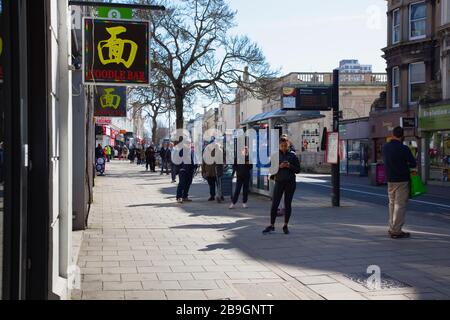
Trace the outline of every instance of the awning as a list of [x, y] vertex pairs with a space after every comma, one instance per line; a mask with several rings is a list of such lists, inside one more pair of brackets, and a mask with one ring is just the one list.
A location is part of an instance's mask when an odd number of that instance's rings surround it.
[[276, 120], [277, 124], [287, 124], [292, 123], [309, 120], [324, 118], [325, 116], [320, 113], [320, 111], [303, 111], [293, 110], [277, 109], [272, 111], [255, 115], [251, 117], [245, 121], [241, 123], [241, 125], [254, 124], [270, 120]]

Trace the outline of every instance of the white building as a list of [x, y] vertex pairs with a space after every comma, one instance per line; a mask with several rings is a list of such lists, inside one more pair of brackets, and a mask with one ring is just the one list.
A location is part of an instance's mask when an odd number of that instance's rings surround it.
[[228, 130], [233, 130], [237, 128], [238, 127], [236, 109], [236, 104], [221, 104], [219, 107], [218, 125], [217, 128], [220, 132], [224, 132], [224, 133]]
[[359, 60], [353, 59], [348, 59], [340, 61], [340, 64], [339, 69], [341, 73], [372, 73], [372, 65], [364, 65], [359, 63]]

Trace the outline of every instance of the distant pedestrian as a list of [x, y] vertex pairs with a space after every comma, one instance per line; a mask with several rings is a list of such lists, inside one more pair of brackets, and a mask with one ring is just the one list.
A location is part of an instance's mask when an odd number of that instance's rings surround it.
[[391, 141], [383, 147], [383, 159], [388, 182], [389, 206], [389, 235], [394, 239], [409, 238], [411, 234], [401, 231], [405, 223], [406, 208], [410, 195], [410, 173], [411, 169], [416, 168], [418, 164], [409, 147], [403, 144], [404, 138], [404, 130], [400, 127], [396, 127], [393, 132], [393, 137]]
[[279, 171], [272, 177], [275, 181], [271, 211], [271, 224], [262, 232], [265, 234], [275, 231], [275, 224], [280, 203], [284, 194], [285, 222], [283, 231], [286, 235], [290, 233], [288, 227], [292, 212], [292, 203], [296, 188], [296, 174], [300, 173], [300, 164], [296, 154], [290, 151], [290, 144], [289, 140], [283, 138], [280, 140], [279, 161]]
[[234, 209], [239, 199], [240, 194], [242, 189], [243, 195], [243, 208], [246, 209], [247, 207], [249, 191], [251, 174], [253, 167], [249, 160], [249, 154], [248, 147], [244, 147], [243, 154], [245, 160], [245, 164], [240, 164], [236, 162], [233, 167], [233, 177], [236, 172], [237, 181], [234, 194], [232, 200], [232, 202], [229, 208]]
[[165, 170], [167, 175], [169, 175], [169, 160], [170, 156], [169, 154], [170, 152], [167, 144], [163, 144], [163, 145], [159, 152], [161, 160], [161, 175], [163, 175]]
[[[224, 170], [223, 164], [208, 164], [205, 162], [203, 162], [202, 167], [202, 175], [209, 185], [210, 197], [207, 201], [215, 201], [217, 194], [217, 185], [219, 182], [221, 177], [223, 176]], [[223, 200], [222, 194], [219, 194], [217, 199], [219, 202]], [[214, 157], [215, 149], [212, 153], [213, 158]]]
[[[190, 152], [190, 160], [186, 162], [182, 161], [182, 163], [178, 166], [179, 178], [179, 182], [177, 190], [177, 194], [176, 199], [179, 204], [182, 204], [186, 202], [193, 202], [189, 197], [189, 193], [193, 180], [194, 174], [198, 166], [195, 163], [194, 151], [191, 147]], [[183, 148], [176, 150], [176, 152], [179, 152], [180, 159], [183, 159], [184, 149], [188, 150], [189, 150], [186, 146], [183, 150]]]
[[171, 175], [172, 183], [176, 183], [176, 178], [177, 174], [176, 165], [175, 165], [173, 160], [174, 152], [174, 144], [172, 143], [170, 143], [169, 148], [167, 155], [168, 163], [169, 161], [169, 166], [171, 171]]
[[154, 147], [155, 146], [151, 146], [149, 147], [148, 147], [145, 153], [146, 161], [146, 171], [156, 172], [156, 151]]
[[122, 149], [122, 160], [125, 160], [125, 162], [128, 158], [129, 152], [129, 148], [128, 150], [127, 146], [124, 146]]
[[112, 151], [110, 146], [108, 144], [105, 148], [105, 151], [107, 162], [110, 162], [111, 161], [111, 157]]

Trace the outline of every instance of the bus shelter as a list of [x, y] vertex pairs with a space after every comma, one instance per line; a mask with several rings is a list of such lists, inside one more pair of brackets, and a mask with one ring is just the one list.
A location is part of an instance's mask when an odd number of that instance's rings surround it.
[[267, 150], [269, 156], [274, 150], [270, 150], [273, 139], [279, 139], [286, 131], [289, 124], [326, 117], [318, 111], [303, 111], [293, 110], [277, 109], [272, 111], [255, 115], [240, 124], [246, 130], [252, 129], [256, 131], [256, 138], [254, 142], [253, 150], [257, 150], [257, 154], [254, 155], [252, 159], [254, 166], [251, 184], [251, 192], [271, 197], [273, 186], [273, 181], [270, 180], [269, 165], [261, 163], [260, 146], [261, 143], [267, 145]]

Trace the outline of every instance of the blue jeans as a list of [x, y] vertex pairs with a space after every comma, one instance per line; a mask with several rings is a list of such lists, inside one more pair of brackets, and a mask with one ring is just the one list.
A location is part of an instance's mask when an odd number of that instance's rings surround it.
[[193, 181], [193, 172], [191, 171], [181, 170], [179, 174], [179, 182], [177, 190], [177, 200], [181, 199], [185, 199], [189, 197], [189, 191]]

